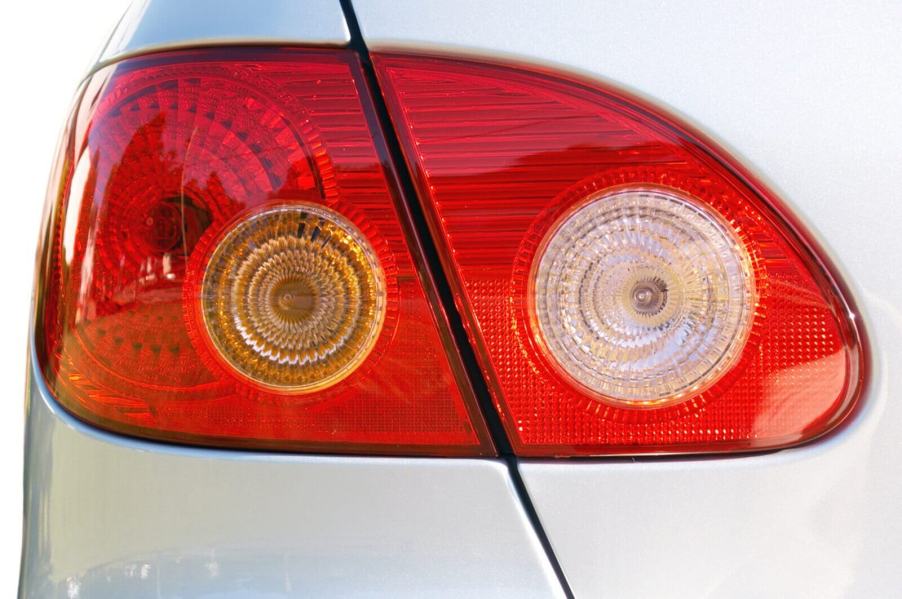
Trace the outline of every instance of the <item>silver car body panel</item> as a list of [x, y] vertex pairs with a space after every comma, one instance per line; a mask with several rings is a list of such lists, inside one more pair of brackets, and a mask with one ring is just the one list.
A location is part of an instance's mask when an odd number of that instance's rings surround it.
[[827, 251], [849, 284], [871, 337], [871, 381], [860, 412], [846, 427], [826, 440], [787, 451], [733, 458], [526, 462], [519, 468], [546, 533], [576, 596], [687, 597], [895, 597], [902, 586], [902, 521], [897, 514], [902, 488], [899, 466], [902, 434], [902, 406], [892, 390], [902, 386], [902, 278], [895, 274], [902, 251], [899, 209], [902, 204], [902, 55], [899, 51], [902, 3], [874, 3], [693, 0], [611, 2], [481, 1], [354, 0], [356, 13], [369, 50], [407, 49], [500, 59], [539, 65], [622, 87], [683, 117], [723, 145], [790, 205]]
[[177, 47], [218, 44], [283, 44], [346, 45], [351, 38], [338, 0], [265, 0], [257, 2], [245, 0], [135, 0], [112, 33], [97, 62], [106, 63], [132, 54]]
[[563, 597], [559, 582], [512, 485], [506, 465], [497, 460], [339, 457], [214, 450], [164, 445], [103, 433], [69, 416], [51, 398], [36, 371], [29, 385], [28, 426], [26, 432], [26, 517], [21, 597], [103, 599], [177, 597], [271, 598], [306, 596], [482, 596], [489, 590], [503, 597]]

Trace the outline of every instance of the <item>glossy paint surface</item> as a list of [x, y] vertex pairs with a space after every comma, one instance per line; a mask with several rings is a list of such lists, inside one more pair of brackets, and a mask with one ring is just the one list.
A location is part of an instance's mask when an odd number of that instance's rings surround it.
[[520, 469], [553, 547], [576, 596], [882, 597], [896, 595], [902, 584], [902, 525], [897, 508], [902, 489], [898, 463], [902, 452], [902, 405], [898, 400], [902, 376], [902, 279], [894, 274], [902, 254], [898, 233], [902, 144], [902, 56], [898, 51], [902, 6], [895, 3], [851, 4], [840, 2], [575, 2], [562, 5], [544, 2], [396, 2], [389, 6], [373, 0], [357, 0], [354, 5], [369, 47], [376, 50], [408, 48], [526, 62], [614, 84], [682, 116], [727, 149], [786, 202], [815, 235], [847, 281], [871, 335], [872, 377], [859, 414], [832, 437], [798, 449], [732, 459], [524, 463]]
[[490, 589], [502, 596], [533, 597], [563, 595], [502, 463], [491, 460], [322, 457], [192, 449], [131, 440], [98, 432], [66, 415], [49, 397], [41, 382], [33, 376], [30, 384], [27, 440], [26, 521], [21, 596], [31, 598], [283, 597], [383, 594], [393, 596], [471, 596]]
[[322, 45], [345, 45], [349, 40], [349, 34], [338, 0], [268, 0], [259, 3], [246, 0], [135, 0], [110, 37], [99, 58], [99, 62], [106, 62], [137, 53], [176, 47], [218, 44], [255, 43], [298, 43]]

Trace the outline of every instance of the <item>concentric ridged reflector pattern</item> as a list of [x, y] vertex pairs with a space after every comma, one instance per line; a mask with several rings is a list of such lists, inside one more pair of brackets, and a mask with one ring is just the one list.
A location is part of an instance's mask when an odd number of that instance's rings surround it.
[[294, 204], [266, 209], [238, 223], [221, 240], [211, 256], [204, 275], [201, 302], [204, 321], [212, 343], [223, 358], [240, 373], [264, 385], [294, 391], [310, 391], [330, 386], [347, 376], [366, 358], [378, 338], [386, 312], [386, 283], [374, 250], [359, 229], [349, 220], [335, 211], [314, 204]]
[[736, 232], [699, 201], [668, 189], [611, 189], [589, 198], [552, 227], [542, 244], [533, 272], [534, 310], [541, 340], [553, 362], [577, 383], [598, 396], [631, 405], [662, 405], [709, 387], [735, 363], [749, 334], [754, 311], [754, 277], [750, 258]]

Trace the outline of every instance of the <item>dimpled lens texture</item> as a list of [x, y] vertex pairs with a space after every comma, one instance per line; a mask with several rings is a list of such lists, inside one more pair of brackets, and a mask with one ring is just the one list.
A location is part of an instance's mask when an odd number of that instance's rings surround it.
[[202, 291], [203, 317], [214, 346], [230, 365], [248, 377], [264, 385], [299, 391], [318, 389], [332, 384], [347, 376], [366, 357], [376, 341], [385, 317], [386, 292], [384, 278], [373, 249], [354, 224], [333, 211], [312, 205], [278, 207], [254, 215], [235, 226], [218, 245], [206, 269]]
[[706, 387], [735, 362], [749, 331], [753, 300], [751, 266], [740, 241], [715, 216], [688, 199], [666, 190], [621, 190], [595, 197], [564, 218], [546, 240], [534, 275], [535, 312], [542, 340], [558, 366], [578, 383], [602, 397], [637, 405], [657, 405], [681, 399], [686, 393]]

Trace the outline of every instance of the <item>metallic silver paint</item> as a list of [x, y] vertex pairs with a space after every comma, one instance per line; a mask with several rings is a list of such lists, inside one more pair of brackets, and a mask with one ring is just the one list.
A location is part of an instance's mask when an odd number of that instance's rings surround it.
[[51, 399], [37, 372], [31, 372], [26, 437], [26, 509], [21, 598], [103, 599], [177, 597], [222, 597], [235, 598], [325, 596], [465, 597], [469, 596], [558, 597], [564, 594], [514, 490], [506, 466], [497, 460], [337, 457], [223, 451], [156, 444], [102, 433], [70, 417]]
[[902, 522], [898, 508], [902, 495], [902, 403], [897, 401], [902, 382], [902, 302], [900, 211], [902, 204], [902, 55], [899, 51], [902, 4], [894, 2], [687, 0], [613, 2], [518, 0], [440, 2], [433, 0], [354, 0], [357, 15], [370, 50], [408, 48], [526, 62], [612, 83], [677, 113], [721, 143], [785, 200], [810, 228], [843, 273], [871, 336], [872, 378], [862, 409], [848, 426], [828, 439], [798, 449], [739, 458], [525, 463], [520, 469], [549, 539], [577, 596], [895, 597], [902, 586]]
[[247, 0], [136, 0], [119, 23], [101, 54], [98, 62], [105, 63], [128, 55], [155, 50], [200, 45], [248, 43], [283, 44], [347, 45], [350, 35], [338, 0], [261, 0], [252, 2]]

